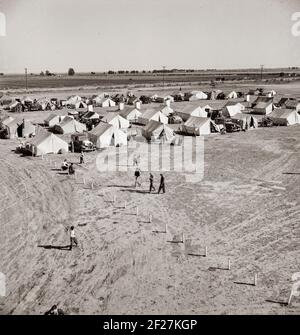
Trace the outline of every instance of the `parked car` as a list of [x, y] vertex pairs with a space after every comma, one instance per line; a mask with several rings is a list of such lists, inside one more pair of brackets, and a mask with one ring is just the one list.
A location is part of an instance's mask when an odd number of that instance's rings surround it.
[[235, 132], [241, 131], [241, 126], [235, 123], [231, 122], [226, 122], [225, 125], [226, 132], [230, 133]]

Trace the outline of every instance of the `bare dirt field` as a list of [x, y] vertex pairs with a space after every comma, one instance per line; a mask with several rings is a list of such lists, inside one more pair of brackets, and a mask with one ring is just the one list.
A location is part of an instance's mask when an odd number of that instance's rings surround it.
[[[1, 161], [1, 198], [0, 271], [6, 275], [7, 296], [0, 299], [0, 314], [42, 314], [54, 304], [58, 304], [67, 314], [207, 314], [300, 314], [300, 300], [295, 297], [289, 308], [279, 303], [287, 301], [292, 284], [291, 275], [300, 271], [299, 251], [300, 177], [300, 126], [252, 130], [242, 133], [205, 137], [205, 175], [201, 182], [187, 183], [183, 174], [171, 172], [165, 173], [167, 194], [148, 194], [148, 173], [142, 173], [142, 187], [133, 188], [133, 169], [126, 172], [98, 172], [95, 163], [96, 153], [87, 154], [88, 162], [82, 167], [76, 166], [76, 180], [53, 169], [54, 161], [60, 164], [64, 156], [51, 154], [51, 163], [40, 158], [22, 157], [13, 152], [17, 141], [0, 140]], [[66, 228], [75, 225], [80, 246], [70, 251], [59, 248], [69, 244], [69, 235]], [[185, 233], [186, 243], [170, 243], [174, 235]], [[78, 155], [69, 153], [65, 156], [71, 161], [78, 162]], [[209, 247], [207, 257], [188, 255], [204, 253], [205, 246]], [[252, 286], [254, 273], [258, 274], [258, 286]], [[168, 234], [160, 233], [164, 230], [165, 222], [169, 228]], [[148, 223], [148, 211], [153, 215], [152, 223]], [[226, 270], [229, 257], [231, 261], [231, 270]], [[157, 187], [159, 175], [154, 172]], [[117, 202], [111, 203], [115, 194]], [[139, 206], [139, 216], [134, 215]], [[126, 209], [121, 208], [126, 200]]]

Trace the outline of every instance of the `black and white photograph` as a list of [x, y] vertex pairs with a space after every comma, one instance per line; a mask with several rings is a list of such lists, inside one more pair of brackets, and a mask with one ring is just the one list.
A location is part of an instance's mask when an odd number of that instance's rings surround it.
[[176, 331], [200, 326], [192, 317], [249, 315], [288, 316], [300, 313], [300, 0], [0, 0], [0, 316], [111, 316], [102, 329], [136, 332], [142, 327], [157, 331], [169, 324], [155, 321], [140, 325], [117, 323], [112, 316], [182, 316], [167, 327]]

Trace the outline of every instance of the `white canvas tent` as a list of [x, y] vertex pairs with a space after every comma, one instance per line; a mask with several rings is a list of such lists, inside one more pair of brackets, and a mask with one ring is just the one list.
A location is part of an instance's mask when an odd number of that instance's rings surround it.
[[238, 113], [231, 117], [231, 119], [232, 121], [238, 124], [242, 127], [243, 131], [245, 129], [258, 128], [258, 121], [256, 117], [250, 114], [249, 114]]
[[230, 117], [228, 118], [235, 116], [233, 115], [240, 114], [241, 112], [241, 106], [239, 105], [228, 105], [230, 106], [225, 106], [225, 107], [222, 112], [223, 116], [228, 117]]
[[181, 126], [181, 131], [186, 134], [189, 135], [199, 136], [200, 135], [207, 135], [211, 133], [211, 119], [207, 118], [192, 116]]
[[50, 114], [44, 121], [45, 126], [49, 127], [53, 127], [58, 124], [62, 121], [63, 117], [60, 116], [55, 114]]
[[50, 153], [68, 152], [68, 143], [64, 141], [57, 136], [52, 133], [43, 130], [38, 133], [38, 135], [28, 142], [26, 144], [26, 149], [30, 152], [35, 156], [39, 156]]
[[237, 99], [238, 98], [238, 94], [234, 91], [230, 92], [229, 94], [227, 94], [226, 98], [229, 99]]
[[107, 123], [100, 123], [93, 129], [88, 133], [89, 140], [93, 142], [96, 146], [98, 148], [105, 148], [111, 146], [123, 146], [127, 145], [127, 134], [120, 129], [116, 128], [115, 128], [111, 125]]
[[119, 114], [120, 116], [124, 118], [130, 122], [137, 122], [139, 117], [143, 114], [142, 113], [139, 109], [130, 107], [125, 107]]
[[191, 94], [188, 100], [190, 101], [201, 100], [206, 100], [208, 99], [208, 95], [205, 93], [201, 91], [193, 91], [189, 94]]
[[152, 120], [143, 128], [142, 133], [142, 134], [147, 140], [156, 141], [160, 141], [164, 143], [170, 143], [175, 138], [175, 134], [172, 128], [165, 124]]
[[170, 116], [169, 115], [174, 113], [174, 110], [169, 106], [165, 106], [163, 107], [162, 107], [160, 111], [166, 116]]
[[68, 116], [66, 116], [61, 122], [53, 127], [53, 129], [56, 133], [63, 134], [81, 133], [85, 131], [86, 131], [86, 125], [77, 121], [72, 117]]
[[300, 116], [297, 112], [296, 110], [288, 109], [284, 109], [278, 108], [268, 115], [272, 120], [274, 125], [278, 125], [287, 126], [291, 125], [300, 124]]
[[166, 124], [168, 123], [168, 117], [164, 115], [161, 111], [153, 109], [149, 109], [145, 111], [142, 114], [138, 119], [138, 123], [144, 125], [145, 125], [152, 120], [153, 120]]
[[177, 115], [182, 118], [183, 121], [187, 121], [191, 116], [202, 117], [207, 117], [208, 113], [205, 110], [198, 106], [192, 105], [187, 105], [181, 110], [176, 112]]
[[109, 123], [110, 124], [114, 127], [116, 128], [125, 129], [129, 128], [130, 124], [130, 122], [129, 121], [118, 114], [113, 112], [108, 112], [101, 120], [101, 122]]

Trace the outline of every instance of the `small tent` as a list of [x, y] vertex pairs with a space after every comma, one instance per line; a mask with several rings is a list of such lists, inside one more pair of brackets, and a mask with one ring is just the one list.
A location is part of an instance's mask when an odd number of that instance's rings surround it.
[[297, 112], [296, 110], [288, 109], [284, 109], [278, 108], [268, 115], [272, 120], [274, 125], [287, 126], [296, 124], [300, 124], [300, 116]]
[[23, 110], [23, 106], [20, 102], [16, 101], [12, 102], [8, 107], [8, 109], [12, 112], [21, 113]]
[[147, 109], [147, 110], [142, 113], [142, 114], [138, 119], [138, 123], [144, 125], [145, 125], [152, 120], [153, 120], [166, 124], [168, 123], [168, 117], [163, 114], [160, 110], [154, 109]]
[[34, 138], [25, 144], [26, 149], [33, 155], [36, 156], [40, 156], [45, 154], [52, 153], [56, 154], [62, 152], [68, 152], [68, 143], [61, 139], [57, 136], [52, 133], [48, 132], [44, 130], [41, 130]]
[[207, 135], [211, 133], [211, 119], [202, 117], [192, 116], [181, 126], [181, 130], [184, 134], [189, 135], [199, 136], [202, 135]]
[[102, 98], [98, 105], [101, 107], [112, 107], [116, 106], [115, 100], [114, 102], [111, 98]]
[[115, 128], [111, 125], [107, 123], [100, 123], [93, 129], [88, 133], [89, 140], [95, 144], [97, 148], [105, 148], [111, 146], [123, 146], [127, 145], [127, 134], [120, 129], [116, 128]]
[[142, 133], [142, 134], [147, 140], [156, 141], [160, 141], [164, 143], [170, 143], [175, 138], [175, 134], [172, 128], [167, 125], [168, 124], [163, 124], [159, 122], [152, 120], [143, 128]]
[[238, 94], [234, 91], [231, 91], [230, 93], [226, 95], [226, 99], [237, 99], [238, 98]]
[[188, 99], [186, 100], [191, 101], [202, 100], [206, 100], [208, 99], [208, 95], [205, 93], [201, 91], [193, 91], [189, 94], [188, 95]]

